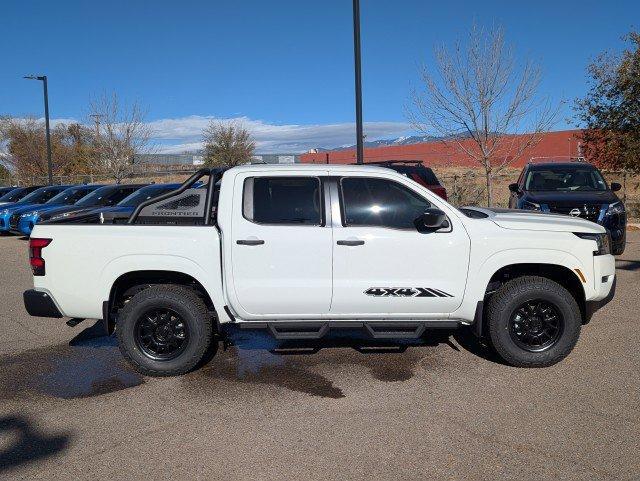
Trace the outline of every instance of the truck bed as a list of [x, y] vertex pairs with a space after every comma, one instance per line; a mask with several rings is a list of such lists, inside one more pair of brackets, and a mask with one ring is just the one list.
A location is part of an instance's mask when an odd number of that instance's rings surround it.
[[34, 277], [34, 288], [51, 293], [59, 310], [65, 317], [102, 318], [102, 305], [95, 300], [108, 301], [112, 284], [122, 275], [134, 271], [171, 270], [189, 275], [199, 281], [212, 298], [221, 296], [220, 237], [217, 228], [213, 226], [96, 225], [70, 224], [44, 224], [35, 226], [31, 238], [47, 238], [53, 241], [41, 252], [46, 264], [46, 275]]

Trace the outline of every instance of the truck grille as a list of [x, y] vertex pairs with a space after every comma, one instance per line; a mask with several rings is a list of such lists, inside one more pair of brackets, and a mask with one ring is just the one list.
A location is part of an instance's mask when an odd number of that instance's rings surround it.
[[13, 214], [10, 218], [9, 223], [9, 227], [12, 228], [17, 228], [19, 222], [20, 216], [19, 214]]
[[[556, 213], [578, 217], [597, 223], [600, 215], [601, 205], [599, 204], [570, 205], [569, 206], [565, 205], [549, 204], [549, 208], [552, 213]], [[576, 211], [579, 211], [578, 216]]]

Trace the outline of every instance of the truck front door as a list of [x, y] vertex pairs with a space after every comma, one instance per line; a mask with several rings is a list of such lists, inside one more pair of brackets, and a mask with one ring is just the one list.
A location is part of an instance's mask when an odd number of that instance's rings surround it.
[[[413, 189], [408, 181], [403, 183], [396, 179], [353, 175], [337, 179], [331, 188], [333, 218], [340, 217], [341, 222], [334, 223], [333, 295], [331, 313], [337, 317], [360, 318], [433, 318], [453, 312], [462, 302], [466, 282], [470, 250], [470, 240], [462, 223], [453, 213], [451, 207], [434, 198], [430, 201], [425, 194]], [[434, 232], [419, 232], [414, 221], [430, 207], [438, 207], [448, 212], [450, 227]], [[339, 198], [339, 207], [336, 206], [335, 197]]]
[[326, 225], [321, 177], [327, 172], [280, 171], [265, 173], [259, 171], [255, 173], [244, 173], [235, 177], [231, 238], [227, 242], [232, 242], [231, 252], [232, 282], [227, 287], [227, 293], [240, 316], [246, 319], [267, 318], [318, 318], [329, 311], [332, 292], [332, 228]]

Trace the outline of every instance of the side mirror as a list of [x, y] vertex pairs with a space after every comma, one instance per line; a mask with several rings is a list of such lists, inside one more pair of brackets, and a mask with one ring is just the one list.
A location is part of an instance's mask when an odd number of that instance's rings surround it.
[[435, 208], [429, 208], [415, 220], [416, 228], [420, 231], [434, 231], [443, 228], [448, 228], [450, 225], [445, 213], [439, 209]]
[[515, 193], [519, 193], [520, 189], [519, 190], [519, 185], [516, 183], [510, 183], [508, 187], [511, 192]]
[[621, 190], [622, 186], [621, 184], [616, 182], [612, 182], [610, 185], [611, 191], [615, 192]]

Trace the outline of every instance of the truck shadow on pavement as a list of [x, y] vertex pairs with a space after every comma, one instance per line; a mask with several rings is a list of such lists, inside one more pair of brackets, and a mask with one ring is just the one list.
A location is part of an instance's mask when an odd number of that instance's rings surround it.
[[[436, 330], [427, 331], [422, 338], [386, 342], [372, 339], [357, 332], [343, 331], [315, 341], [277, 341], [266, 333], [236, 330], [229, 335], [234, 347], [217, 353], [212, 361], [186, 376], [185, 380], [198, 389], [217, 389], [216, 379], [242, 384], [271, 385], [314, 396], [337, 399], [345, 396], [344, 392], [327, 377], [317, 372], [322, 370], [341, 371], [359, 367], [367, 370], [373, 379], [382, 382], [404, 382], [413, 378], [419, 368], [428, 369], [447, 362], [456, 362], [437, 346], [448, 346], [450, 350], [459, 351], [458, 345], [472, 354], [494, 362], [500, 362], [492, 352], [478, 342], [469, 332]], [[145, 382], [145, 378], [133, 370], [121, 356], [114, 337], [104, 335], [100, 321], [82, 331], [68, 343], [29, 350], [1, 359], [4, 368], [0, 375], [0, 400], [16, 398], [33, 392], [61, 399], [70, 399], [96, 396], [138, 386]]]
[[636, 260], [630, 260], [616, 259], [616, 269], [619, 269], [629, 271], [636, 271], [640, 270], [640, 261]]
[[[387, 383], [407, 381], [414, 377], [419, 367], [428, 369], [444, 362], [442, 354], [431, 348], [444, 344], [459, 352], [458, 348], [451, 340], [451, 331], [432, 330], [419, 339], [387, 341], [372, 340], [356, 331], [343, 330], [339, 335], [330, 335], [320, 340], [277, 341], [267, 334], [259, 331], [232, 331], [228, 333], [233, 345], [231, 349], [218, 353], [212, 362], [201, 369], [187, 376], [187, 380], [194, 388], [203, 389], [212, 388], [214, 380], [220, 380], [252, 384], [271, 385], [319, 397], [337, 399], [345, 397], [343, 390], [317, 371], [328, 365], [334, 371], [348, 369], [344, 366], [365, 367], [375, 380]], [[472, 337], [456, 334], [456, 340], [464, 349], [489, 360], [496, 361], [492, 355]]]
[[34, 392], [58, 398], [67, 399], [89, 397], [116, 391], [139, 385], [144, 382], [144, 378], [129, 367], [121, 356], [114, 338], [106, 336], [100, 331], [101, 321], [82, 331], [67, 344], [42, 347], [22, 352], [2, 359], [3, 370], [0, 374], [0, 400], [13, 398]]
[[33, 421], [22, 415], [11, 415], [0, 418], [0, 440], [8, 439], [13, 440], [8, 443], [3, 441], [0, 448], [0, 473], [43, 458], [49, 457], [66, 449], [70, 442], [72, 436], [68, 433], [58, 433], [54, 435], [49, 435], [42, 432], [36, 427]]

